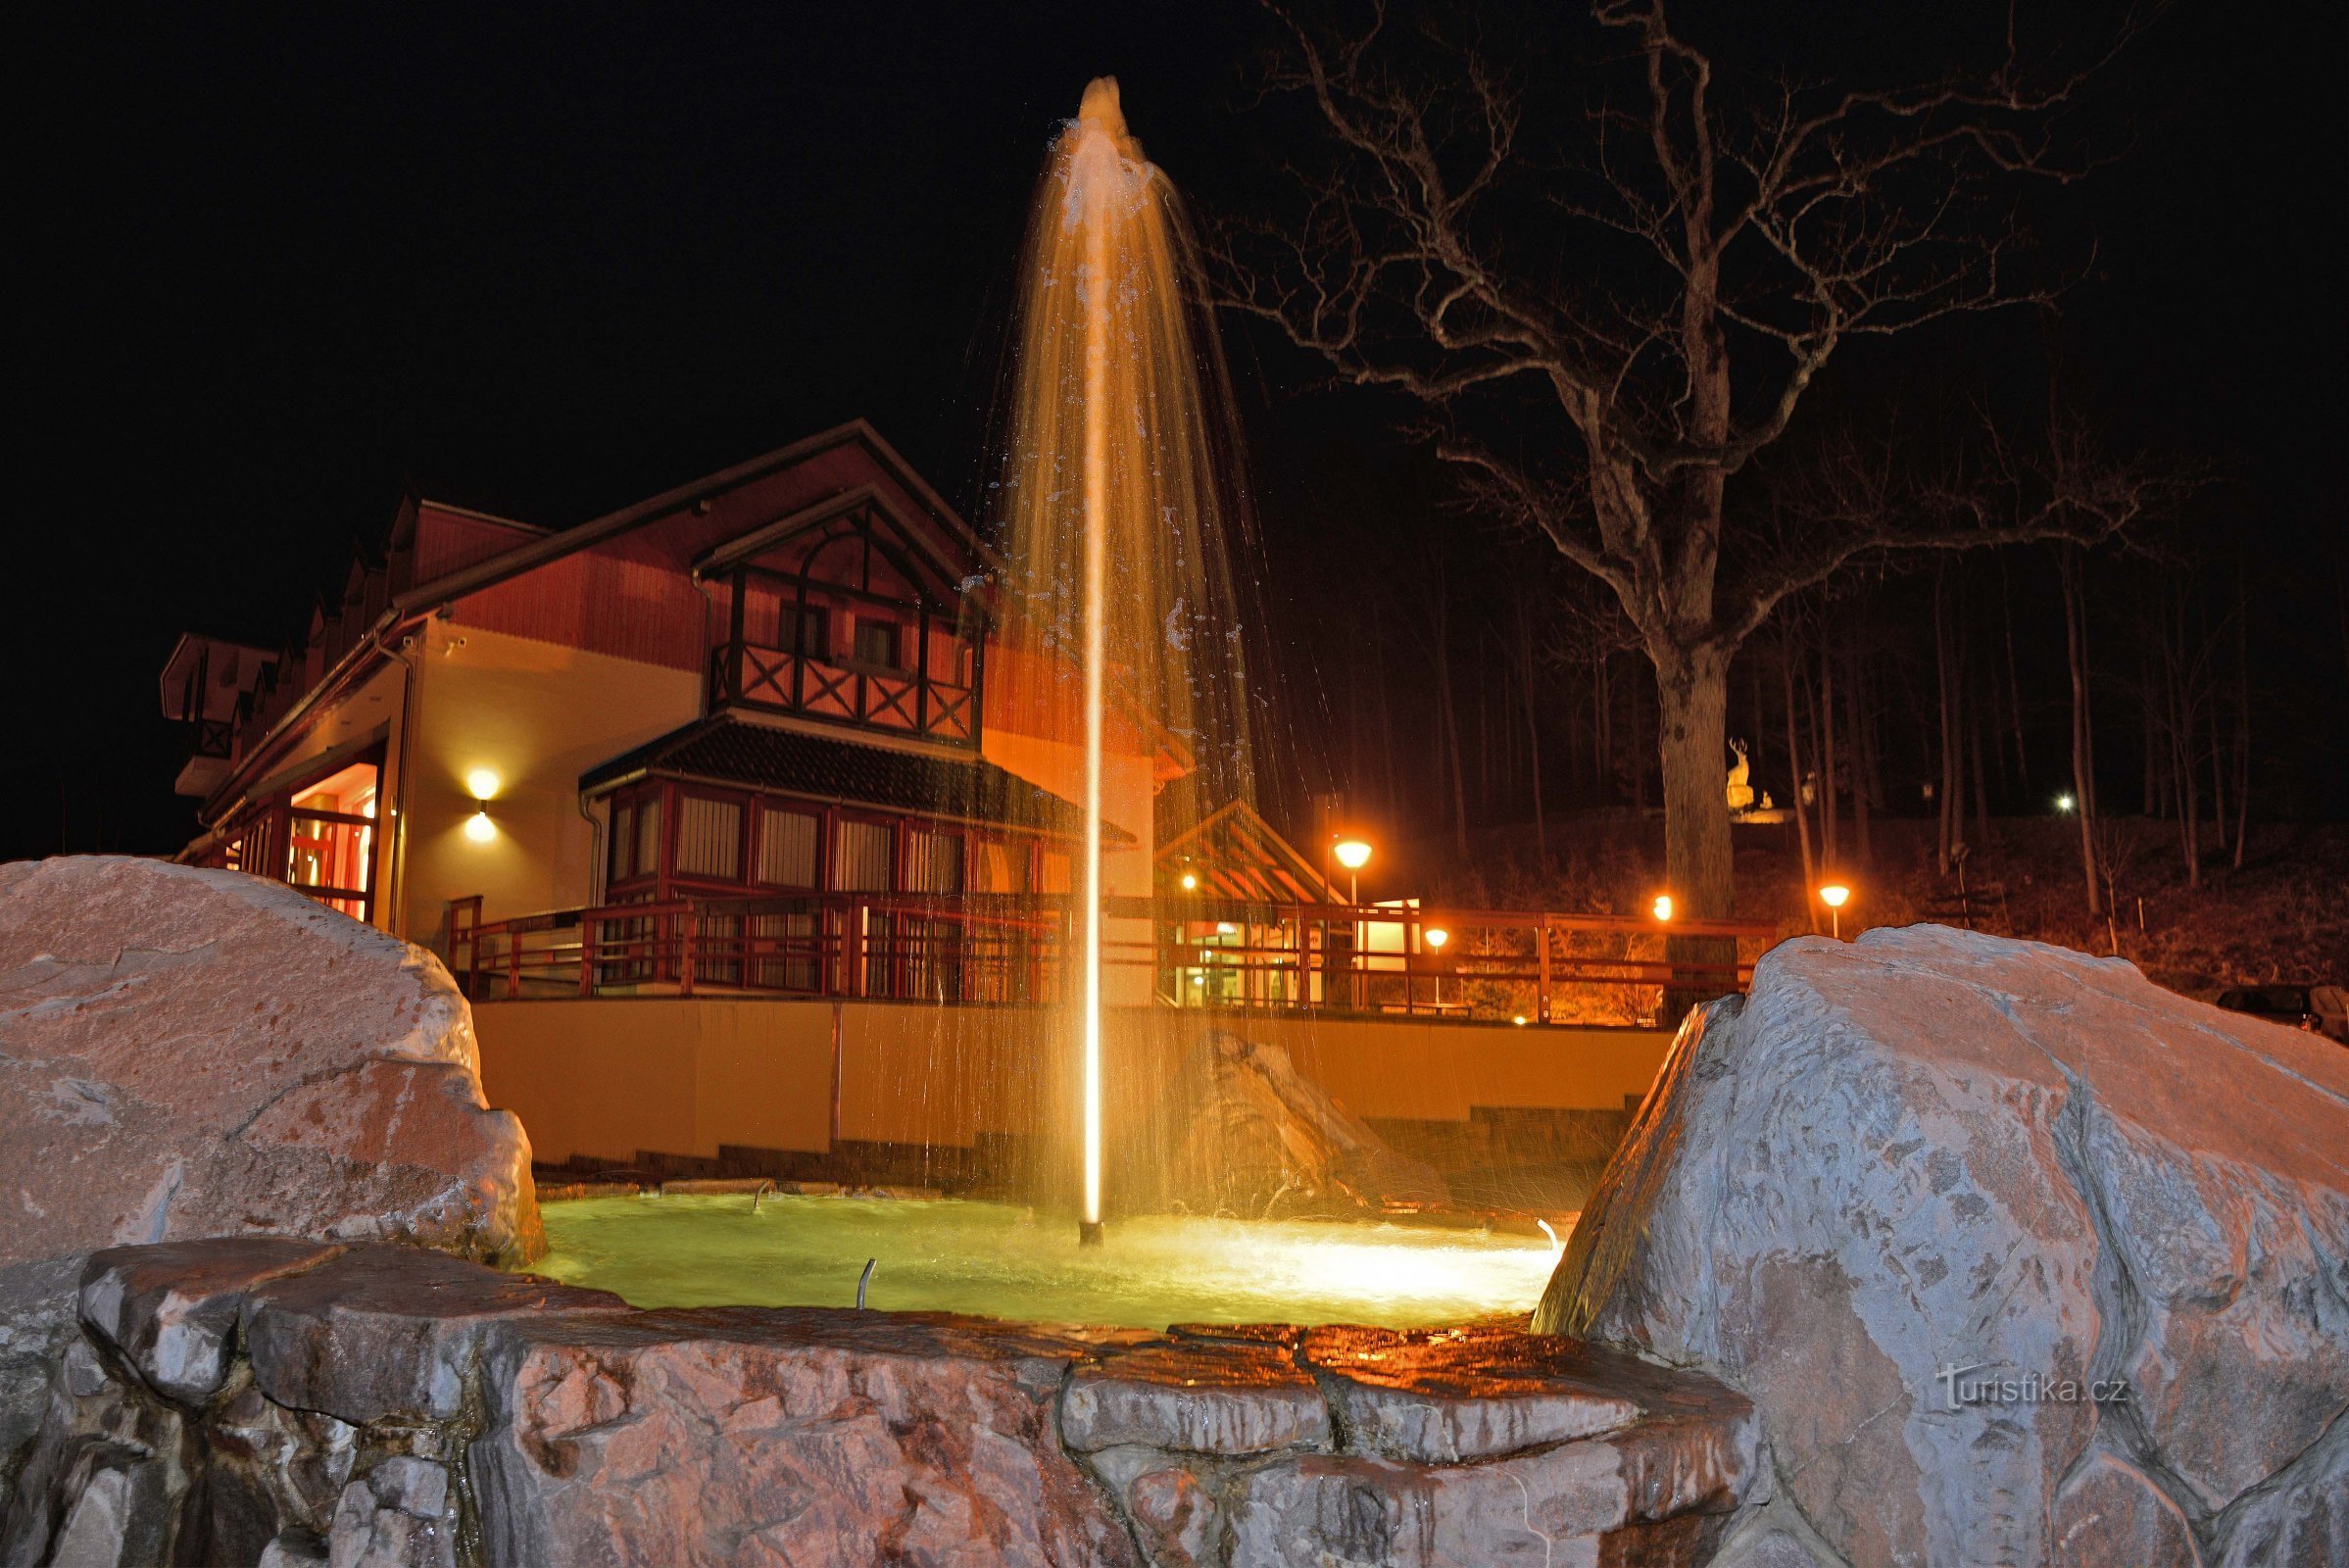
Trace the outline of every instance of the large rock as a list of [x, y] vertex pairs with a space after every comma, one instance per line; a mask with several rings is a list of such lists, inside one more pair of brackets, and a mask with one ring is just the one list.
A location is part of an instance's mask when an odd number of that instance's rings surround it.
[[1583, 1219], [1534, 1323], [1714, 1370], [1759, 1404], [1792, 1521], [1771, 1545], [1864, 1565], [1968, 1561], [2310, 1564], [2348, 1561], [2349, 1409], [2349, 1054], [2328, 1042], [2190, 1003], [2150, 985], [2129, 963], [1932, 926], [1784, 944], [1760, 963], [1750, 995], [1690, 1016], [1638, 1123]]
[[557, 1564], [953, 1568], [1500, 1568], [1610, 1563], [1694, 1568], [1758, 1501], [1759, 1434], [1752, 1403], [1712, 1379], [1498, 1326], [1444, 1330], [1229, 1328], [1150, 1334], [834, 1309], [631, 1310], [614, 1298], [411, 1249], [241, 1238], [102, 1251], [83, 1270], [80, 1339], [52, 1370], [40, 1439], [0, 1522], [0, 1567], [187, 1562], [396, 1568]]
[[0, 1486], [37, 1412], [42, 1382], [69, 1330], [72, 1286], [84, 1254], [107, 1246], [270, 1231], [322, 1241], [406, 1240], [483, 1259], [524, 1259], [543, 1250], [524, 1133], [514, 1115], [484, 1106], [468, 1008], [436, 958], [279, 885], [239, 874], [96, 856], [0, 865]]

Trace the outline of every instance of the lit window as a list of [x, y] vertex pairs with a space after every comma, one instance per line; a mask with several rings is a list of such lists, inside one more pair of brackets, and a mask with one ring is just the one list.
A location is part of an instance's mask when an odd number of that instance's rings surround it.
[[741, 870], [743, 810], [739, 803], [686, 795], [680, 798], [676, 874], [729, 881], [740, 880]]

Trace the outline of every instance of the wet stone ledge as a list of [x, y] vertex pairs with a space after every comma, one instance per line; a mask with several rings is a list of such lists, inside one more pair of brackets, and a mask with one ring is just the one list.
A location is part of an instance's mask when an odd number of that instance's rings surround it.
[[560, 1563], [940, 1564], [942, 1568], [1270, 1568], [1328, 1563], [1422, 1568], [1704, 1563], [1767, 1475], [1751, 1405], [1723, 1385], [1571, 1342], [1497, 1326], [1411, 1333], [1354, 1328], [1185, 1328], [1158, 1334], [831, 1309], [632, 1310], [615, 1298], [395, 1246], [335, 1247], [263, 1237], [116, 1249], [91, 1257], [77, 1298], [82, 1333], [53, 1369], [39, 1441], [6, 1507], [0, 1560], [7, 1568], [177, 1561], [416, 1568]]

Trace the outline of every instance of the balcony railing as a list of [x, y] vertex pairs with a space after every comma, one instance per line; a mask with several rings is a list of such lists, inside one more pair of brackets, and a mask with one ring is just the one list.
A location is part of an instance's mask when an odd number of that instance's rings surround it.
[[731, 704], [819, 717], [949, 742], [967, 743], [975, 736], [976, 712], [974, 688], [907, 670], [862, 667], [737, 641], [710, 650], [710, 687], [711, 708]]
[[233, 725], [230, 720], [199, 717], [187, 720], [186, 729], [188, 755], [193, 758], [225, 760], [231, 757], [234, 737]]
[[[1654, 1024], [1667, 998], [1742, 991], [1776, 927], [1755, 921], [1674, 921], [1669, 935], [1716, 939], [1712, 957], [1668, 956], [1665, 926], [1634, 916], [1306, 905], [1257, 905], [1185, 900], [1109, 899], [1104, 953], [1109, 996], [1178, 1007], [1424, 1015], [1516, 1023]], [[812, 894], [753, 899], [698, 899], [567, 909], [482, 923], [478, 898], [451, 905], [443, 948], [467, 994], [478, 1000], [660, 994], [874, 999], [952, 1004], [1061, 1003], [1072, 995], [1075, 903], [1066, 897]]]

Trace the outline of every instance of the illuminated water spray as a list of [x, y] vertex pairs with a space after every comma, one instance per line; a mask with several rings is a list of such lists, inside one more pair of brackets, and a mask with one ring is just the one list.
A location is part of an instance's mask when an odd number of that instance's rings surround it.
[[1012, 575], [1006, 600], [1012, 641], [1033, 657], [1012, 662], [1010, 701], [1029, 732], [1062, 736], [1081, 749], [1082, 858], [1077, 870], [1080, 970], [1071, 1036], [1081, 1058], [1081, 1236], [1099, 1242], [1102, 1215], [1104, 943], [1105, 839], [1113, 833], [1148, 848], [1154, 824], [1253, 795], [1246, 687], [1228, 547], [1247, 523], [1236, 492], [1225, 487], [1236, 448], [1213, 325], [1199, 317], [1195, 264], [1172, 187], [1127, 132], [1113, 78], [1090, 83], [1079, 114], [1053, 143], [1030, 226], [1003, 499]]

